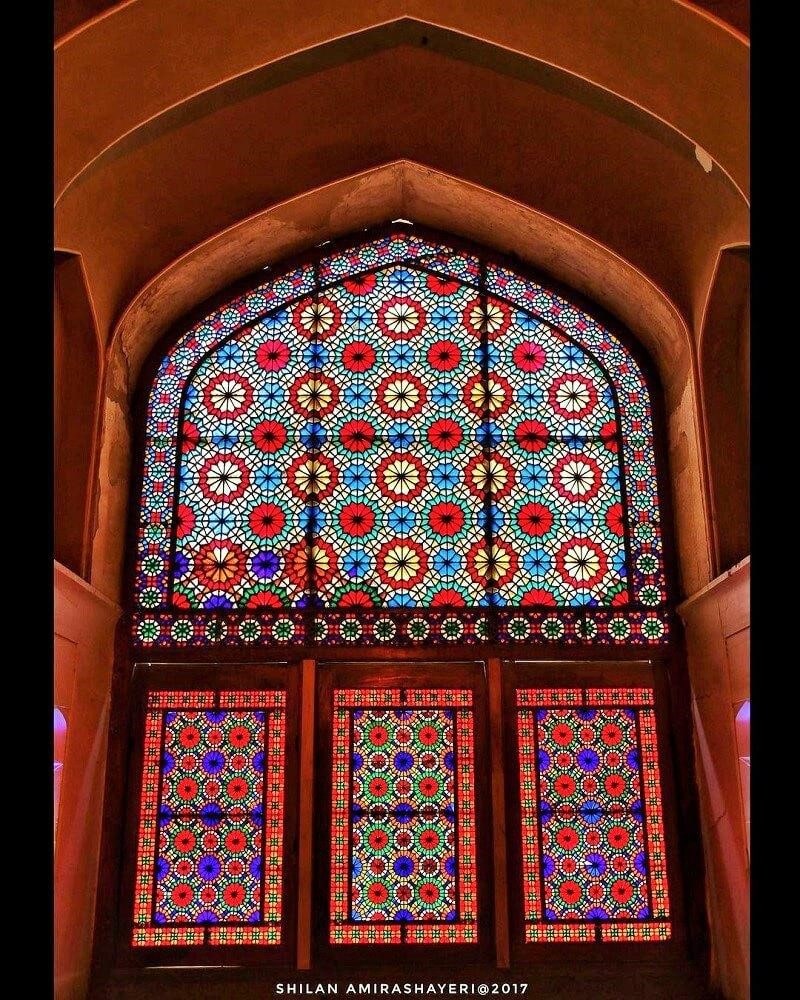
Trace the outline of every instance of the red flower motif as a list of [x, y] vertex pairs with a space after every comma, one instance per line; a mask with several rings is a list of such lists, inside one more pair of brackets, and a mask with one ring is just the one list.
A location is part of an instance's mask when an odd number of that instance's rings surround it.
[[184, 454], [190, 452], [198, 445], [200, 438], [200, 433], [199, 429], [195, 423], [188, 421], [184, 421], [181, 433], [181, 450]]
[[270, 591], [260, 591], [248, 598], [247, 605], [248, 608], [279, 608], [284, 606], [280, 596]]
[[375, 601], [372, 595], [367, 591], [358, 589], [354, 589], [348, 591], [342, 595], [337, 605], [342, 608], [371, 607], [375, 607]]
[[466, 328], [479, 336], [486, 332], [489, 339], [493, 340], [502, 335], [508, 328], [511, 322], [511, 313], [509, 308], [506, 304], [495, 299], [489, 299], [485, 307], [477, 296], [465, 308], [462, 315], [463, 321]]
[[362, 537], [371, 531], [375, 523], [375, 516], [373, 510], [364, 503], [351, 503], [342, 508], [339, 514], [339, 524], [344, 532], [354, 537]]
[[331, 495], [338, 483], [338, 473], [334, 463], [325, 455], [305, 456], [301, 455], [292, 462], [287, 471], [287, 482], [292, 493], [300, 499], [304, 499], [313, 494], [319, 501]]
[[227, 886], [223, 892], [223, 897], [228, 906], [234, 908], [242, 904], [245, 898], [245, 891], [243, 886], [237, 883], [234, 883]]
[[458, 505], [450, 502], [442, 502], [432, 507], [428, 515], [428, 521], [431, 528], [435, 533], [444, 536], [453, 536], [461, 530], [465, 522], [464, 512]]
[[376, 481], [383, 494], [393, 500], [403, 502], [416, 498], [422, 491], [427, 484], [427, 472], [423, 463], [411, 455], [397, 453], [389, 456], [380, 462], [376, 470]]
[[175, 518], [175, 529], [177, 538], [182, 538], [189, 534], [194, 528], [196, 521], [195, 514], [191, 507], [183, 504], [178, 506]]
[[426, 281], [428, 288], [434, 293], [438, 295], [449, 296], [458, 290], [460, 286], [457, 281], [437, 275], [428, 275]]
[[428, 558], [422, 546], [412, 540], [398, 538], [383, 544], [378, 551], [376, 562], [379, 578], [386, 586], [401, 590], [408, 589], [421, 582], [428, 570]]
[[577, 844], [579, 839], [575, 830], [571, 827], [562, 827], [556, 835], [556, 839], [559, 845], [566, 850], [572, 850]]
[[249, 468], [243, 460], [234, 454], [230, 453], [220, 453], [206, 460], [200, 470], [199, 481], [204, 498], [218, 502], [228, 502], [238, 498], [246, 491], [250, 481]]
[[624, 903], [631, 899], [633, 892], [633, 888], [629, 881], [620, 879], [615, 882], [611, 888], [611, 894], [617, 902]]
[[193, 778], [186, 777], [180, 781], [177, 787], [178, 795], [185, 800], [191, 800], [196, 796], [198, 789], [197, 783]]
[[606, 791], [610, 796], [617, 797], [625, 791], [625, 783], [621, 776], [616, 774], [612, 774], [607, 776], [604, 782], [604, 787]]
[[431, 606], [458, 607], [464, 607], [466, 603], [464, 598], [457, 590], [445, 588], [436, 592], [431, 601]]
[[388, 785], [384, 778], [376, 777], [369, 782], [369, 791], [372, 796], [377, 797], [382, 797], [388, 792]]
[[385, 301], [379, 308], [376, 319], [379, 327], [384, 334], [395, 340], [410, 339], [422, 330], [426, 322], [426, 312], [420, 303], [415, 300], [405, 296], [393, 296]]
[[375, 850], [380, 850], [384, 848], [388, 842], [388, 836], [382, 829], [376, 829], [371, 832], [368, 838], [369, 845]]
[[610, 531], [620, 537], [624, 535], [624, 531], [625, 525], [623, 509], [621, 503], [614, 503], [607, 510], [605, 516], [605, 522]]
[[448, 340], [440, 340], [435, 343], [428, 349], [427, 356], [428, 363], [437, 371], [450, 371], [456, 368], [460, 364], [462, 356], [460, 348], [454, 341]]
[[630, 838], [627, 830], [623, 827], [613, 827], [608, 833], [608, 837], [609, 843], [613, 848], [620, 849], [624, 848], [628, 843]]
[[273, 453], [279, 451], [287, 441], [287, 433], [283, 424], [273, 420], [265, 420], [256, 425], [252, 432], [252, 439], [255, 446], [261, 451], [267, 453]]
[[356, 373], [363, 373], [370, 369], [376, 360], [376, 353], [373, 347], [368, 343], [364, 341], [357, 341], [347, 345], [342, 354], [342, 362], [345, 368]]
[[587, 455], [576, 454], [563, 456], [556, 464], [552, 472], [552, 482], [561, 496], [569, 500], [574, 500], [586, 501], [594, 497], [599, 491], [602, 484], [602, 470], [596, 461]]
[[465, 479], [470, 492], [483, 501], [488, 490], [496, 501], [508, 495], [514, 487], [516, 480], [514, 468], [510, 461], [501, 455], [496, 454], [487, 459], [481, 453], [472, 458], [465, 468]]
[[585, 376], [575, 373], [567, 373], [556, 378], [550, 387], [548, 395], [550, 403], [556, 412], [569, 419], [577, 420], [583, 417], [593, 410], [597, 402], [597, 391], [592, 381]]
[[574, 780], [571, 776], [564, 774], [558, 777], [554, 783], [555, 791], [562, 797], [567, 798], [573, 794], [576, 786]]
[[407, 373], [395, 373], [384, 378], [377, 387], [376, 396], [379, 407], [386, 414], [391, 417], [404, 419], [417, 414], [421, 411], [427, 399], [427, 390], [420, 379]]
[[440, 893], [438, 886], [433, 883], [426, 883], [420, 887], [419, 892], [421, 899], [430, 904], [434, 903], [439, 899]]
[[552, 730], [552, 739], [560, 746], [567, 746], [572, 741], [574, 734], [571, 728], [564, 723], [560, 723]]
[[549, 431], [545, 424], [537, 420], [524, 420], [517, 425], [514, 434], [516, 441], [523, 450], [530, 452], [537, 452], [546, 447], [550, 436]]
[[374, 289], [376, 284], [376, 276], [374, 272], [349, 278], [344, 280], [343, 284], [347, 291], [355, 295], [363, 295], [368, 293]]
[[251, 404], [253, 399], [253, 393], [252, 388], [248, 380], [235, 372], [223, 372], [212, 378], [203, 391], [203, 402], [208, 411], [220, 419], [225, 420], [231, 419], [245, 412]]
[[329, 412], [337, 405], [339, 398], [339, 391], [334, 381], [326, 376], [318, 372], [312, 372], [295, 380], [290, 390], [289, 396], [291, 404], [301, 416], [318, 418]]
[[495, 418], [506, 412], [513, 402], [513, 389], [507, 378], [493, 373], [485, 382], [483, 375], [475, 375], [466, 384], [461, 395], [464, 402], [471, 412], [478, 416], [483, 416], [488, 412], [489, 417]]
[[388, 898], [388, 891], [382, 883], [374, 883], [369, 886], [367, 893], [369, 900], [374, 904], [379, 905], [385, 902]]
[[458, 447], [463, 438], [463, 431], [457, 422], [451, 419], [447, 418], [435, 421], [428, 429], [427, 434], [428, 442], [438, 451], [450, 451]]
[[339, 437], [342, 444], [348, 451], [361, 452], [368, 450], [374, 443], [375, 431], [371, 424], [363, 420], [351, 420], [344, 424], [339, 431]]
[[617, 453], [619, 449], [618, 439], [617, 441], [618, 428], [615, 420], [609, 420], [601, 426], [599, 433], [601, 441], [605, 448], [613, 453]]
[[237, 726], [230, 730], [228, 737], [229, 741], [236, 747], [240, 749], [245, 746], [250, 742], [250, 731], [244, 726]]
[[541, 536], [547, 534], [553, 524], [553, 515], [549, 508], [537, 502], [532, 502], [524, 505], [517, 514], [517, 520], [520, 527], [526, 534], [533, 536]]
[[546, 354], [542, 346], [533, 341], [525, 341], [514, 348], [512, 356], [514, 364], [522, 371], [531, 373], [540, 370], [546, 362]]
[[235, 778], [227, 784], [227, 793], [230, 798], [235, 801], [243, 799], [247, 795], [249, 788], [247, 782], [240, 778]]
[[424, 829], [420, 835], [419, 838], [420, 845], [426, 850], [433, 850], [438, 846], [440, 838], [437, 832], [432, 829]]
[[619, 727], [612, 723], [608, 723], [603, 729], [601, 733], [601, 738], [604, 743], [611, 746], [615, 746], [621, 742], [622, 738], [622, 733]]
[[576, 881], [568, 880], [562, 883], [559, 888], [559, 893], [563, 901], [569, 905], [573, 905], [580, 899], [582, 892], [580, 885]]
[[222, 540], [205, 544], [199, 549], [195, 563], [197, 576], [208, 589], [225, 591], [233, 588], [243, 579], [246, 564], [244, 552], [240, 546], [228, 541]]
[[272, 503], [261, 503], [250, 512], [249, 519], [250, 528], [259, 538], [271, 538], [278, 534], [283, 528], [285, 524], [285, 516], [281, 507]]
[[179, 884], [172, 890], [171, 897], [173, 903], [178, 907], [182, 908], [188, 906], [192, 901], [194, 897], [194, 892], [190, 885], [186, 884]]
[[561, 545], [556, 555], [556, 564], [558, 571], [565, 582], [578, 589], [585, 589], [594, 586], [606, 575], [608, 564], [606, 555], [596, 543], [586, 538], [574, 538]]
[[271, 372], [278, 371], [285, 367], [289, 360], [290, 356], [290, 351], [288, 346], [283, 341], [277, 340], [268, 340], [259, 345], [256, 351], [256, 361], [261, 368]]
[[338, 571], [338, 560], [336, 551], [331, 544], [321, 539], [316, 539], [310, 547], [304, 540], [295, 544], [288, 549], [286, 556], [286, 573], [290, 581], [299, 588], [306, 588], [311, 577], [317, 587], [324, 586], [332, 581]]
[[174, 841], [174, 845], [179, 852], [186, 853], [194, 849], [196, 842], [196, 837], [191, 831], [185, 830], [177, 834]]
[[371, 728], [369, 734], [369, 741], [374, 746], [382, 746], [388, 741], [388, 732], [385, 727], [377, 725]]

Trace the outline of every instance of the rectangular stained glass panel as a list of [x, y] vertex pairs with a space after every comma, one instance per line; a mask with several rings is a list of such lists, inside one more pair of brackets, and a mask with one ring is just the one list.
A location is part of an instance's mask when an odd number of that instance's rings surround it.
[[646, 688], [620, 689], [517, 689], [518, 739], [521, 799], [525, 937], [528, 942], [668, 941], [671, 932], [653, 690]]
[[477, 914], [473, 712], [472, 691], [431, 689], [341, 689], [334, 692], [333, 736], [331, 906], [330, 941], [334, 944], [375, 943], [476, 943], [478, 935]]
[[285, 691], [261, 691], [150, 691], [146, 716], [132, 942], [135, 946], [236, 945], [243, 944], [271, 945], [280, 943], [284, 805]]

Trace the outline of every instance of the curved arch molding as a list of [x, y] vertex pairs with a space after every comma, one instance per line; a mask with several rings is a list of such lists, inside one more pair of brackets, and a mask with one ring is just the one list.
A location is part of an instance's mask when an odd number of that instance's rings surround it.
[[[305, 4], [299, 20], [283, 4], [253, 5], [244, 0], [194, 0], [142, 0], [121, 6], [59, 41], [56, 52], [57, 110], [59, 125], [57, 190], [61, 190], [90, 162], [135, 129], [199, 95], [210, 95], [216, 88], [253, 87], [259, 78], [262, 86], [298, 72], [315, 72], [331, 60], [353, 59], [380, 46], [425, 43], [455, 57], [500, 66], [508, 73], [572, 76], [577, 100], [583, 83], [634, 105], [700, 145], [745, 190], [747, 182], [747, 73], [749, 48], [743, 36], [691, 6], [666, 0], [651, 3], [568, 0], [532, 5], [523, 0], [473, 5], [454, 0], [378, 0], [368, 6], [348, 1], [334, 6], [318, 0]], [[85, 80], [92, 79], [92, 102], [85, 101]], [[129, 86], [133, 72], [138, 86]]]

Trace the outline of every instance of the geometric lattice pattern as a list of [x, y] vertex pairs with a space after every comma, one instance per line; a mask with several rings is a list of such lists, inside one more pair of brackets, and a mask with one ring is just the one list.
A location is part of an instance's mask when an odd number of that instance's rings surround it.
[[136, 585], [136, 637], [140, 645], [207, 645], [224, 642], [417, 643], [433, 641], [660, 642], [666, 637], [666, 601], [648, 387], [635, 360], [611, 332], [555, 293], [481, 256], [468, 254], [407, 231], [399, 231], [314, 261], [255, 289], [197, 324], [165, 356], [149, 401]]
[[530, 942], [665, 941], [671, 935], [657, 745], [652, 689], [517, 689], [518, 739], [521, 794], [525, 939]]
[[149, 694], [146, 721], [132, 943], [136, 946], [279, 944], [281, 939], [281, 902], [284, 800], [285, 691], [154, 691]]
[[472, 691], [467, 690], [358, 689], [334, 691], [332, 836], [330, 941], [334, 944], [371, 943], [473, 943], [477, 941], [477, 914]]

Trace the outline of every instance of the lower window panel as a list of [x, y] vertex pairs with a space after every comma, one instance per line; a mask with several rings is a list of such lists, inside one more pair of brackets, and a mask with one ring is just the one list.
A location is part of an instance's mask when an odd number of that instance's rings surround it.
[[334, 689], [332, 777], [332, 843], [329, 940], [331, 944], [475, 944], [478, 939], [478, 910], [476, 866], [474, 721], [472, 691], [459, 689]]
[[278, 945], [281, 941], [281, 910], [284, 806], [286, 699], [285, 691], [158, 691], [148, 693], [146, 716], [132, 938], [133, 947], [212, 945]]
[[517, 729], [522, 835], [525, 940], [529, 942], [641, 942], [669, 940], [671, 931], [653, 690], [647, 688], [517, 688], [516, 693]]

